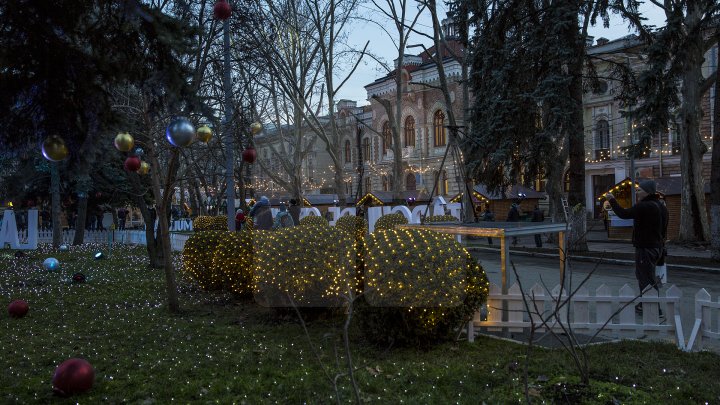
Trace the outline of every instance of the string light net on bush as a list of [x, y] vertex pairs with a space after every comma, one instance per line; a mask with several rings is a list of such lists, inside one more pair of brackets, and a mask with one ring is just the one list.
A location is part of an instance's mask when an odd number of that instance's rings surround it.
[[306, 226], [310, 225], [321, 226], [329, 227], [329, 223], [324, 217], [313, 215], [309, 215], [300, 219], [299, 224], [301, 226]]
[[204, 290], [208, 291], [221, 289], [226, 282], [225, 273], [219, 268], [213, 265], [213, 260], [217, 249], [221, 242], [230, 237], [232, 233], [225, 231], [214, 231], [205, 231], [195, 232], [185, 243], [182, 254], [183, 262], [183, 275], [195, 281]]
[[486, 298], [488, 293], [488, 281], [483, 270], [466, 250], [449, 235], [423, 230], [386, 230], [369, 235], [365, 260], [365, 303], [359, 307], [358, 316], [363, 329], [370, 339], [377, 342], [393, 341], [397, 344], [422, 344], [449, 338], [453, 331], [468, 321]]
[[393, 214], [384, 215], [379, 218], [375, 224], [374, 232], [376, 232], [393, 229], [397, 225], [404, 224], [408, 224], [408, 220], [403, 214], [399, 213], [395, 213]]
[[274, 231], [254, 231], [254, 262], [255, 300], [262, 305], [270, 307], [290, 307], [294, 305], [301, 307], [336, 307], [343, 306], [345, 301], [343, 297], [350, 291], [357, 292], [357, 283], [355, 276], [355, 250], [352, 238], [346, 233], [326, 225], [306, 225], [294, 227], [284, 228]]
[[366, 239], [368, 232], [368, 221], [361, 217], [345, 215], [341, 217], [336, 221], [335, 228], [349, 235], [353, 238], [356, 252], [355, 264], [356, 270], [356, 276], [359, 284], [359, 288], [362, 289], [363, 284], [364, 262]]
[[451, 215], [434, 215], [432, 216], [428, 216], [423, 219], [423, 223], [428, 223], [449, 222], [458, 222], [459, 220], [455, 217]]
[[221, 231], [227, 231], [227, 216], [197, 216], [193, 221], [193, 230], [197, 232], [198, 231], [216, 230]]
[[243, 228], [242, 232], [228, 232], [223, 235], [216, 250], [212, 260], [212, 266], [221, 273], [225, 286], [233, 292], [242, 295], [248, 295], [252, 294], [253, 288], [253, 275], [252, 271], [253, 253], [253, 247], [252, 230], [249, 228]]

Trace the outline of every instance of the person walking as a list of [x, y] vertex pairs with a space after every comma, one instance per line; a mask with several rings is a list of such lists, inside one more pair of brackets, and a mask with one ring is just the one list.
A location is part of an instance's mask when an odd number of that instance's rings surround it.
[[[517, 203], [512, 203], [509, 211], [507, 217], [506, 222], [519, 222], [520, 220], [520, 216], [519, 207]], [[517, 236], [513, 236], [513, 245], [517, 245]]]
[[292, 216], [288, 213], [286, 205], [284, 203], [280, 203], [279, 211], [276, 216], [274, 222], [273, 229], [285, 228], [286, 227], [291, 227], [295, 225]]
[[249, 215], [253, 220], [254, 228], [260, 230], [271, 230], [273, 225], [273, 220], [269, 200], [266, 196], [262, 196], [253, 206], [250, 211]]
[[[544, 222], [544, 214], [542, 210], [540, 210], [539, 205], [536, 205], [533, 211], [532, 216], [532, 222]], [[542, 248], [542, 234], [539, 233], [534, 235], [535, 243], [537, 248]]]
[[[485, 211], [483, 215], [483, 221], [490, 222], [494, 222], [495, 220], [495, 216], [490, 207], [488, 206]], [[493, 241], [492, 237], [487, 237], [488, 245], [493, 245]]]
[[290, 201], [290, 205], [288, 209], [289, 214], [292, 218], [294, 226], [295, 225], [299, 225], [301, 209], [296, 199], [291, 199]]
[[236, 210], [235, 221], [235, 229], [237, 232], [241, 231], [246, 221], [246, 217], [244, 212], [241, 208]]
[[[656, 266], [666, 254], [665, 243], [667, 238], [668, 216], [667, 208], [659, 199], [656, 188], [656, 183], [652, 180], [642, 180], [635, 195], [639, 201], [633, 206], [627, 209], [620, 206], [612, 193], [607, 193], [606, 197], [616, 215], [623, 219], [633, 219], [633, 231], [632, 242], [635, 249], [635, 272], [641, 294], [650, 286], [658, 290], [663, 285], [655, 273]], [[635, 307], [637, 312], [642, 312], [642, 302]]]

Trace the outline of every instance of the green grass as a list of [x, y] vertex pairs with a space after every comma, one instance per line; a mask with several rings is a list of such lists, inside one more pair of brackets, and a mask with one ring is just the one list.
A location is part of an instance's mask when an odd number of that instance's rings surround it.
[[[181, 283], [182, 314], [170, 315], [165, 306], [164, 279], [160, 270], [148, 270], [144, 250], [118, 247], [108, 260], [92, 261], [93, 247], [63, 253], [33, 252], [25, 259], [14, 259], [10, 251], [0, 251], [0, 296], [4, 305], [15, 299], [24, 299], [30, 303], [30, 313], [23, 319], [10, 319], [5, 311], [0, 320], [0, 403], [41, 403], [52, 402], [165, 404], [174, 401], [178, 403], [335, 403], [335, 395], [294, 316], [282, 315], [228, 295], [202, 293], [188, 283]], [[374, 403], [505, 403], [523, 401], [522, 371], [526, 347], [481, 336], [475, 343], [442, 344], [427, 352], [409, 348], [376, 348], [366, 344], [355, 330], [352, 347], [362, 399]], [[716, 403], [720, 400], [720, 357], [712, 353], [683, 353], [666, 343], [625, 342], [595, 346], [590, 349], [593, 383], [584, 403]], [[537, 348], [530, 362], [531, 393], [535, 402], [560, 402], [558, 383], [578, 383], [577, 374], [564, 352]], [[83, 357], [93, 364], [96, 374], [95, 385], [90, 392], [64, 400], [55, 399], [50, 386], [55, 366], [69, 357]], [[313, 344], [332, 375], [344, 371], [344, 357], [335, 366], [334, 346], [340, 349], [338, 337], [342, 319], [325, 318], [308, 323]], [[60, 273], [44, 272], [41, 263], [48, 256], [58, 257], [63, 266]], [[353, 401], [349, 379], [343, 376], [338, 380], [342, 402]], [[66, 282], [78, 270], [88, 277], [88, 283], [74, 286]]]

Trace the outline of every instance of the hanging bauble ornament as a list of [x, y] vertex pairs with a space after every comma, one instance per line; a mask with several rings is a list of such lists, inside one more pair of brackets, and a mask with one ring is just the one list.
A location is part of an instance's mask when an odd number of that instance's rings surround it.
[[251, 133], [254, 135], [258, 134], [262, 129], [262, 124], [258, 122], [254, 122], [250, 125]]
[[232, 10], [230, 4], [225, 0], [218, 0], [215, 4], [213, 9], [213, 13], [215, 18], [221, 20], [227, 20], [231, 15]]
[[134, 139], [129, 133], [125, 132], [123, 133], [118, 133], [114, 140], [114, 144], [117, 149], [122, 152], [129, 152], [133, 148], [134, 144]]
[[53, 135], [45, 139], [42, 145], [42, 153], [45, 158], [50, 161], [62, 161], [67, 157], [69, 153], [67, 148], [63, 139], [58, 136]]
[[184, 147], [190, 145], [193, 141], [195, 137], [195, 128], [189, 120], [183, 117], [181, 117], [172, 121], [166, 129], [166, 138], [173, 146], [180, 147]]
[[135, 172], [139, 170], [141, 166], [141, 161], [139, 157], [135, 156], [130, 156], [125, 160], [124, 165], [125, 170], [128, 171]]
[[255, 149], [251, 147], [246, 148], [242, 153], [242, 157], [243, 161], [247, 163], [252, 164], [255, 162], [257, 154]]
[[205, 143], [207, 143], [212, 137], [212, 130], [206, 125], [204, 125], [197, 129], [197, 138], [201, 141]]
[[8, 313], [11, 317], [16, 319], [24, 317], [28, 313], [29, 309], [29, 305], [23, 300], [14, 300], [9, 304], [8, 309]]
[[138, 147], [134, 149], [132, 153], [135, 156], [141, 157], [144, 155], [144, 151], [142, 148]]
[[142, 161], [144, 162], [141, 162], [138, 172], [140, 175], [144, 175], [148, 174], [150, 169], [150, 165], [146, 162]]
[[58, 366], [52, 379], [53, 391], [62, 396], [68, 396], [85, 392], [89, 390], [93, 385], [95, 374], [92, 365], [84, 359], [74, 358], [65, 361]]
[[59, 246], [59, 251], [64, 252], [68, 251], [69, 249], [68, 245], [64, 244], [63, 244]]

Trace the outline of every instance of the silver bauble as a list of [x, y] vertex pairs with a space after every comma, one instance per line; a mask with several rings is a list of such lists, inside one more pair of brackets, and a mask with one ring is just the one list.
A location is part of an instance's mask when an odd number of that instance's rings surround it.
[[190, 145], [194, 140], [196, 131], [192, 123], [187, 119], [183, 117], [179, 117], [171, 122], [166, 129], [166, 138], [171, 144], [177, 147], [184, 147]]
[[134, 149], [132, 153], [135, 156], [142, 157], [144, 153], [144, 151], [142, 148], [138, 147]]

